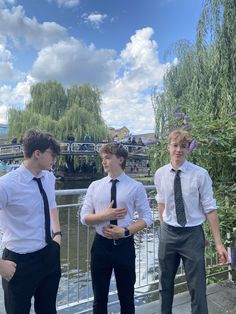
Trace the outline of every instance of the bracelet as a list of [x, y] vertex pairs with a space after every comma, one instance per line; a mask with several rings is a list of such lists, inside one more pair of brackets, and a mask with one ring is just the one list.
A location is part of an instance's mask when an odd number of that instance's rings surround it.
[[60, 235], [62, 238], [62, 232], [61, 231], [58, 231], [54, 233], [53, 231], [53, 239], [56, 235]]

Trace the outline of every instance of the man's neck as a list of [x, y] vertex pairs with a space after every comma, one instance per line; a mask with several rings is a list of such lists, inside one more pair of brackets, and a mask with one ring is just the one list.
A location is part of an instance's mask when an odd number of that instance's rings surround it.
[[27, 168], [34, 176], [38, 176], [38, 175], [42, 170], [30, 159], [25, 159], [23, 163], [26, 169]]
[[177, 170], [183, 165], [186, 160], [185, 160], [182, 162], [178, 162], [171, 160], [171, 164], [174, 169]]
[[120, 171], [110, 172], [108, 173], [111, 178], [114, 179], [115, 179], [123, 173], [123, 172], [122, 168]]

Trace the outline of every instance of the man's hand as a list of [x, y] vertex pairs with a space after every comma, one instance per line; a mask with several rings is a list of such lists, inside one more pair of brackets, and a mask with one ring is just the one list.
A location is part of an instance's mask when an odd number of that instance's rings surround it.
[[127, 209], [125, 208], [112, 208], [113, 202], [115, 201], [112, 201], [109, 205], [109, 207], [102, 212], [104, 213], [102, 213], [106, 219], [107, 220], [114, 220], [121, 219], [125, 217], [127, 213]]
[[116, 240], [124, 237], [124, 228], [120, 227], [119, 226], [110, 224], [111, 225], [107, 225], [109, 226], [103, 228], [103, 233], [105, 237], [109, 239], [113, 239]]
[[228, 254], [226, 250], [223, 245], [223, 244], [219, 245], [216, 245], [217, 253], [218, 251], [219, 261], [220, 263], [224, 263], [223, 264], [228, 262]]
[[61, 235], [57, 234], [59, 235], [57, 235], [53, 237], [53, 241], [57, 242], [60, 246], [61, 244]]
[[16, 264], [14, 262], [7, 260], [0, 260], [0, 273], [2, 277], [8, 281], [10, 281], [14, 275], [16, 270]]

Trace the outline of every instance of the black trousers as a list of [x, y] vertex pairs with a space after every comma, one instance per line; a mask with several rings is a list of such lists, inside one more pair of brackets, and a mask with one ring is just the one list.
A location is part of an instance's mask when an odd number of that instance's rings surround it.
[[2, 284], [4, 292], [4, 298], [6, 313], [9, 314], [30, 314], [31, 302], [33, 295], [35, 300], [34, 306], [36, 314], [53, 314], [57, 313], [56, 308], [56, 299], [59, 282], [61, 276], [60, 259], [60, 246], [54, 240], [52, 243], [41, 250], [31, 253], [23, 254], [19, 254], [6, 249], [3, 252], [3, 259], [13, 261], [17, 264], [16, 271], [13, 277], [9, 282], [2, 278]]
[[134, 241], [132, 236], [127, 238], [120, 239], [115, 241], [107, 239], [97, 234], [96, 235], [91, 250], [91, 269], [92, 283], [94, 295], [93, 314], [107, 314], [107, 307], [110, 281], [113, 269], [114, 269], [119, 300], [120, 302], [121, 314], [135, 314], [134, 297], [134, 286], [136, 278], [135, 271], [135, 254]]
[[205, 261], [204, 255], [205, 247], [205, 239], [203, 230], [201, 225], [193, 227], [173, 227], [164, 223], [160, 226], [159, 243], [159, 250], [158, 254], [159, 262], [159, 290], [160, 296], [161, 314], [172, 314], [172, 307], [174, 292], [174, 279], [180, 263], [180, 259], [182, 259], [189, 291], [191, 298], [191, 314], [208, 314], [206, 292]]

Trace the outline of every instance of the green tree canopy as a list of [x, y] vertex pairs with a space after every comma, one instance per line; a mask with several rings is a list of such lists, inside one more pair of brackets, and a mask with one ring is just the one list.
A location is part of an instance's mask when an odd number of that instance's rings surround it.
[[188, 45], [184, 42], [180, 42], [175, 45], [175, 52], [178, 58], [178, 64], [171, 67], [165, 76], [163, 91], [160, 95], [154, 88], [152, 96], [156, 125], [156, 134], [159, 139], [158, 145], [151, 153], [154, 159], [153, 168], [157, 168], [168, 162], [169, 158], [166, 147], [167, 134], [173, 129], [179, 127], [190, 130], [194, 138], [198, 143], [198, 147], [190, 156], [190, 160], [208, 169], [217, 189], [217, 196], [221, 209], [220, 214], [225, 233], [236, 223], [236, 198], [235, 194], [236, 186], [236, 60], [236, 0], [206, 0], [198, 23], [196, 41], [194, 45]]
[[101, 116], [101, 97], [98, 89], [87, 84], [80, 86], [75, 85], [66, 90], [61, 84], [55, 81], [50, 81], [46, 82], [41, 82], [36, 84], [31, 87], [31, 100], [26, 106], [25, 110], [9, 109], [9, 138], [14, 136], [19, 139], [24, 132], [29, 128], [36, 127], [42, 130], [50, 132], [59, 140], [66, 140], [67, 134], [72, 133], [76, 140], [83, 140], [86, 133], [89, 133], [93, 139], [99, 141], [109, 137], [108, 130]]

